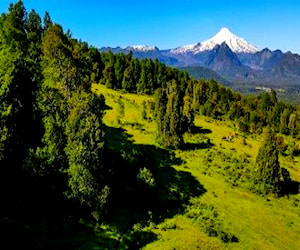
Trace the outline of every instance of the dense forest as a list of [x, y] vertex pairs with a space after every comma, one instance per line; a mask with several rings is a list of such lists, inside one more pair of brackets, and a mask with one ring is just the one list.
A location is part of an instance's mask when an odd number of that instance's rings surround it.
[[[134, 59], [131, 54], [100, 53], [98, 49], [72, 37], [70, 31], [65, 32], [60, 25], [53, 22], [48, 12], [43, 19], [33, 10], [27, 13], [22, 1], [10, 5], [7, 13], [1, 14], [0, 21], [0, 149], [2, 211], [0, 223], [6, 239], [19, 238], [20, 242], [10, 242], [11, 246], [28, 246], [32, 249], [36, 248], [65, 249], [77, 247], [76, 234], [85, 230], [79, 220], [95, 224], [116, 218], [117, 211], [123, 211], [131, 224], [135, 221], [148, 221], [157, 222], [180, 211], [189, 200], [189, 196], [203, 192], [191, 175], [186, 174], [178, 177], [171, 165], [176, 164], [175, 149], [185, 150], [189, 147], [184, 140], [184, 133], [193, 133], [195, 129], [194, 121], [195, 115], [204, 115], [219, 121], [231, 121], [241, 134], [264, 134], [262, 149], [257, 156], [251, 191], [263, 195], [271, 193], [281, 196], [296, 188], [287, 169], [279, 167], [278, 154], [289, 149], [293, 156], [300, 154], [296, 144], [284, 145], [283, 136], [300, 137], [300, 108], [277, 100], [275, 91], [257, 96], [243, 96], [226, 88], [214, 81], [194, 80], [185, 72], [166, 66], [157, 60], [143, 59]], [[150, 108], [157, 125], [156, 140], [159, 146], [135, 145], [119, 131], [104, 124], [102, 118], [108, 108], [105, 95], [98, 95], [92, 91], [91, 84], [98, 84], [125, 93], [155, 96]], [[151, 241], [153, 235], [142, 235], [136, 229], [125, 242], [116, 241], [115, 249], [122, 248], [122, 243], [139, 248], [142, 240]], [[183, 193], [183, 182], [189, 183], [189, 190]], [[229, 241], [238, 240], [233, 236], [223, 236]], [[175, 187], [171, 193], [168, 187], [170, 183]]]

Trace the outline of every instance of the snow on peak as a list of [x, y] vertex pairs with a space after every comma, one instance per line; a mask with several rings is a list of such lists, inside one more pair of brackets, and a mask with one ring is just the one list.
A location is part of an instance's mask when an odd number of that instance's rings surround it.
[[200, 52], [208, 50], [212, 50], [216, 45], [220, 45], [225, 42], [233, 52], [240, 53], [254, 53], [258, 51], [258, 49], [253, 45], [252, 45], [246, 41], [242, 38], [237, 36], [231, 32], [228, 28], [224, 27], [216, 34], [216, 35], [209, 39], [200, 43], [198, 43], [181, 47], [171, 50], [171, 52], [175, 54], [179, 54], [189, 52], [196, 54]]
[[159, 49], [155, 46], [141, 45], [130, 45], [132, 46], [128, 46], [126, 49], [130, 50], [139, 51], [145, 52], [150, 51], [155, 51]]
[[190, 52], [195, 54], [201, 51], [202, 44], [200, 42], [198, 43], [193, 44], [180, 47], [176, 48], [171, 50], [171, 53], [178, 54], [186, 53]]
[[214, 36], [229, 37], [235, 37], [235, 35], [226, 27], [221, 28], [220, 31]]
[[216, 45], [219, 45], [225, 42], [233, 52], [240, 53], [254, 53], [258, 51], [258, 49], [254, 46], [249, 43], [242, 38], [237, 36], [231, 32], [228, 28], [222, 28], [215, 36], [210, 39], [207, 40], [202, 43], [202, 50], [209, 50], [213, 49]]

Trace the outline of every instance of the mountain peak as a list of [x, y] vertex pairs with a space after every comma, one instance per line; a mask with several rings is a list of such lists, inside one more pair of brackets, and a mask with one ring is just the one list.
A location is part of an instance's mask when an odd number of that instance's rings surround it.
[[125, 49], [130, 50], [144, 52], [152, 51], [156, 51], [160, 50], [155, 46], [143, 45], [133, 45], [129, 46]]
[[209, 39], [203, 42], [185, 46], [177, 48], [171, 51], [172, 52], [176, 54], [178, 54], [188, 52], [195, 54], [202, 52], [202, 51], [213, 50], [216, 45], [221, 45], [222, 43], [226, 43], [231, 50], [236, 53], [256, 53], [258, 50], [255, 46], [249, 43], [242, 38], [237, 36], [231, 32], [228, 28], [224, 27], [220, 29], [220, 30], [216, 35]]
[[249, 43], [242, 38], [237, 36], [231, 32], [228, 28], [224, 27], [214, 36], [210, 39], [207, 40], [202, 43], [203, 49], [204, 50], [210, 50], [218, 44], [220, 45], [221, 44], [225, 42], [233, 52], [240, 53], [256, 53], [258, 50], [255, 46]]
[[221, 28], [220, 31], [215, 35], [218, 36], [224, 37], [227, 36], [236, 36], [226, 27]]

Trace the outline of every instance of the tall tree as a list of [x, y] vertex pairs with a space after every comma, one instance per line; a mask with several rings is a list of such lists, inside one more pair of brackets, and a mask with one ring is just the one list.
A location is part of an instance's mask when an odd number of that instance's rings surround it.
[[114, 66], [110, 64], [107, 64], [104, 69], [103, 71], [103, 75], [105, 83], [105, 84], [108, 88], [112, 88], [112, 89], [116, 88], [117, 85], [116, 80]]
[[183, 122], [182, 118], [183, 114], [182, 110], [183, 106], [183, 97], [177, 82], [174, 80], [167, 83], [163, 88], [159, 88], [156, 92], [155, 100], [156, 114], [156, 118], [158, 125], [158, 139], [161, 144], [166, 147], [173, 148], [177, 148], [181, 147], [183, 143], [183, 139], [182, 135], [184, 131], [182, 122]]
[[278, 150], [276, 144], [276, 134], [268, 128], [265, 132], [263, 142], [259, 150], [258, 154], [256, 158], [256, 164], [254, 176], [254, 181], [255, 189], [259, 192], [263, 194], [272, 193], [279, 194], [280, 190], [280, 167], [278, 159]]
[[43, 47], [43, 72], [44, 80], [39, 90], [39, 107], [43, 116], [44, 134], [41, 147], [37, 149], [36, 154], [38, 161], [37, 167], [39, 173], [49, 176], [55, 176], [55, 180], [61, 180], [51, 184], [64, 191], [68, 190], [68, 196], [94, 211], [97, 218], [102, 207], [105, 203], [110, 190], [104, 181], [102, 157], [104, 144], [102, 125], [102, 112], [104, 100], [92, 94], [88, 86], [93, 65], [86, 45], [71, 39], [66, 36], [61, 27], [57, 25], [53, 25], [46, 32], [43, 38], [42, 49]]
[[128, 92], [134, 92], [136, 88], [136, 86], [134, 78], [134, 68], [133, 62], [130, 62], [129, 66], [125, 69], [123, 78], [122, 83], [122, 89], [123, 89]]
[[53, 23], [50, 16], [49, 12], [45, 12], [44, 18], [43, 20], [44, 28], [44, 32], [46, 32], [49, 28], [53, 26]]
[[69, 103], [71, 107], [66, 126], [67, 144], [65, 150], [68, 160], [68, 183], [70, 190], [69, 195], [83, 205], [87, 206], [93, 210], [93, 214], [97, 220], [101, 210], [107, 201], [109, 193], [109, 188], [105, 182], [103, 166], [103, 154], [104, 144], [102, 124], [102, 113], [101, 113], [103, 101], [93, 94], [80, 91], [73, 94]]
[[144, 61], [141, 61], [141, 69], [140, 78], [137, 84], [137, 93], [148, 93], [147, 87], [148, 85], [148, 70], [146, 64], [146, 60], [142, 60]]
[[42, 122], [44, 132], [41, 145], [36, 149], [36, 160], [37, 164], [32, 164], [35, 169], [33, 170], [39, 175], [44, 175], [49, 176], [54, 175], [62, 176], [67, 168], [67, 164], [66, 155], [64, 150], [67, 140], [64, 132], [69, 108], [68, 102], [76, 85], [76, 70], [70, 49], [70, 44], [61, 27], [57, 25], [52, 25], [43, 36], [42, 45], [43, 58], [42, 65], [43, 80], [38, 90], [38, 107], [42, 117], [43, 117]]
[[[22, 1], [19, 1], [15, 4], [11, 4], [9, 8], [9, 13], [1, 16], [0, 35], [0, 80], [1, 84], [0, 93], [0, 159], [5, 157], [15, 161], [22, 161], [27, 151], [27, 147], [31, 142], [30, 132], [31, 130], [33, 110], [32, 89], [34, 89], [30, 72], [27, 66], [27, 62], [28, 42], [26, 33], [27, 21], [27, 15], [24, 7]], [[17, 154], [19, 157], [12, 157]]]

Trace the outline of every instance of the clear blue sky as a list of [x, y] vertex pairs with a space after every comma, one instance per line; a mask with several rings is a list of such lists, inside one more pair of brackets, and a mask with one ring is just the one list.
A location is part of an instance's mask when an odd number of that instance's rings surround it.
[[[70, 29], [74, 37], [79, 38], [97, 47], [109, 46], [114, 47], [140, 44], [155, 45], [161, 49], [172, 48], [201, 41], [210, 38], [222, 27], [227, 27], [234, 33], [244, 38], [261, 49], [265, 47], [300, 53], [300, 0], [294, 0], [228, 0], [224, 1], [218, 0], [172, 0], [129, 0], [125, 1], [117, 0], [23, 0], [27, 11], [33, 8], [42, 16], [47, 9], [50, 13], [53, 21], [60, 23], [65, 29]], [[6, 11], [10, 2], [16, 2], [16, 0], [0, 0], [0, 13]]]

